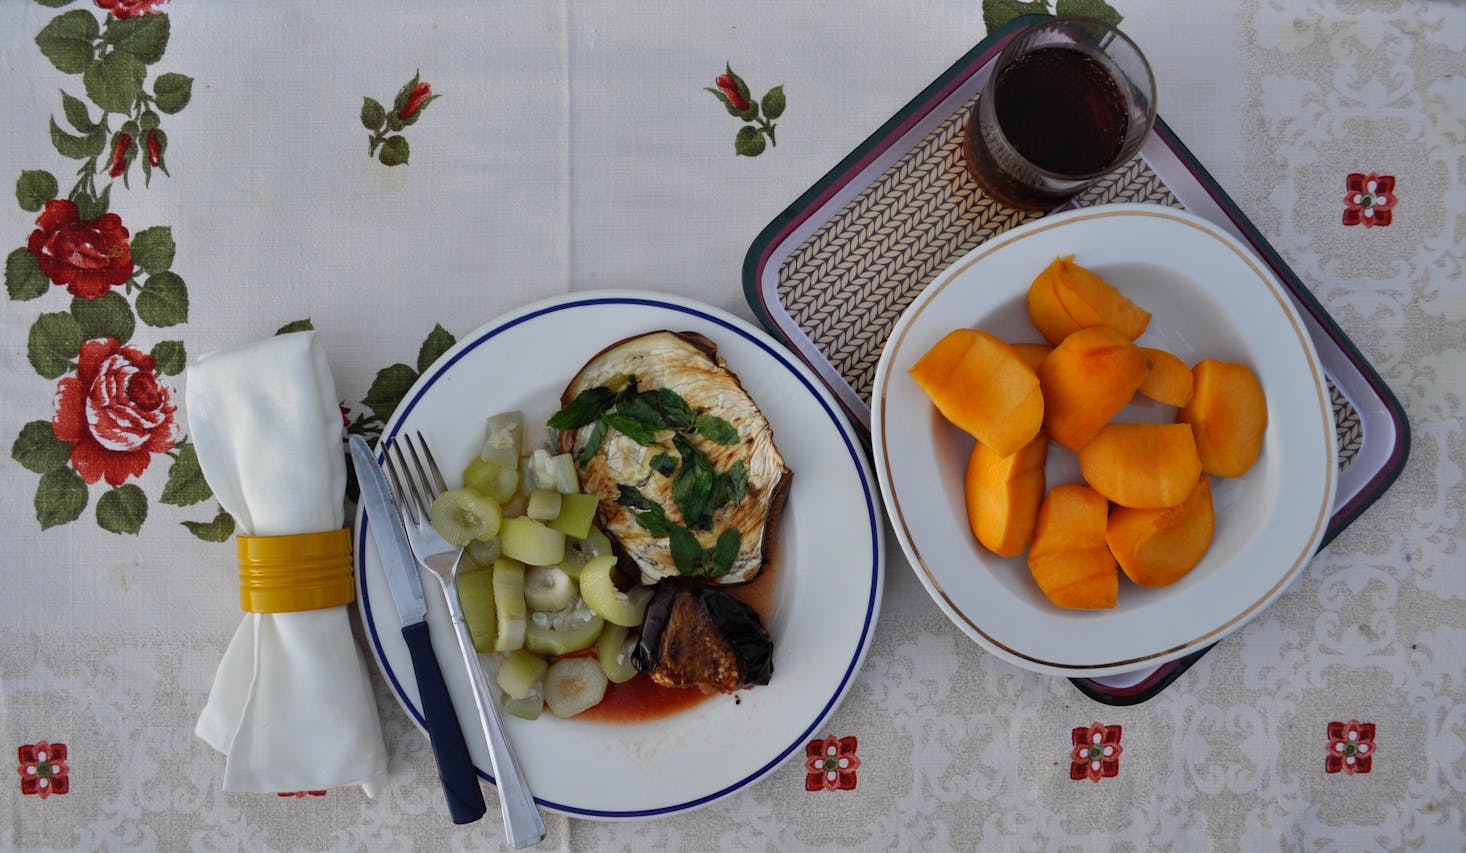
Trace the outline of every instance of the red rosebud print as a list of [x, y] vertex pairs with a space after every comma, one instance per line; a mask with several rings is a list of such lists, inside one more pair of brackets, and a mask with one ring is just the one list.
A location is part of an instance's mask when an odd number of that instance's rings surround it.
[[114, 179], [123, 175], [126, 170], [128, 163], [127, 153], [133, 142], [133, 138], [125, 133], [118, 133], [114, 138], [112, 155], [109, 172], [109, 176]]
[[87, 484], [104, 478], [109, 485], [117, 486], [147, 470], [153, 454], [167, 452], [175, 446], [174, 407], [170, 390], [159, 384], [152, 356], [110, 338], [90, 340], [81, 345], [76, 375], [60, 379], [55, 392], [52, 428], [57, 438], [71, 443], [71, 465]]
[[160, 167], [162, 160], [163, 143], [156, 129], [148, 131], [146, 139], [146, 146], [149, 165], [153, 167]]
[[124, 19], [133, 16], [151, 13], [162, 13], [155, 7], [167, 2], [167, 0], [95, 0], [97, 7], [112, 14], [115, 18]]
[[398, 119], [404, 122], [410, 122], [419, 111], [427, 100], [432, 97], [431, 84], [424, 82], [419, 82], [414, 86], [397, 115]]
[[55, 199], [47, 202], [36, 222], [37, 228], [30, 236], [27, 248], [35, 256], [42, 270], [54, 284], [65, 287], [76, 297], [95, 298], [105, 295], [111, 287], [127, 281], [134, 271], [128, 239], [130, 234], [116, 214], [108, 213], [94, 220], [80, 221], [76, 204], [68, 199]]
[[739, 91], [733, 76], [728, 72], [717, 77], [715, 81], [717, 88], [727, 97], [734, 108], [740, 110], [745, 110], [749, 109], [749, 104]]

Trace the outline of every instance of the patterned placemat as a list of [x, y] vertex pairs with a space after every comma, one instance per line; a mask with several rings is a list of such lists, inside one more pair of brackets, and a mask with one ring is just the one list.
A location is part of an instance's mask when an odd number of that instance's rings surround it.
[[[975, 96], [909, 150], [790, 253], [780, 267], [776, 293], [783, 308], [856, 393], [868, 403], [875, 372], [884, 342], [903, 311], [940, 272], [984, 241], [1045, 214], [1016, 211], [989, 199], [969, 174], [963, 150], [966, 118]], [[1120, 170], [1089, 187], [1071, 203], [1075, 208], [1134, 201], [1184, 208], [1148, 162], [1137, 156]], [[1363, 438], [1359, 412], [1330, 379], [1341, 472], [1357, 457]]]

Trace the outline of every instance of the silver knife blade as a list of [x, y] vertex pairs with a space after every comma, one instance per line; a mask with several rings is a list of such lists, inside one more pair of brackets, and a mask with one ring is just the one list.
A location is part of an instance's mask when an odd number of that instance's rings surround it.
[[391, 594], [404, 627], [423, 622], [426, 617], [425, 598], [416, 560], [412, 552], [386, 477], [375, 456], [363, 438], [355, 435], [350, 438], [350, 452], [357, 476], [362, 502], [366, 511], [366, 520], [381, 558]]

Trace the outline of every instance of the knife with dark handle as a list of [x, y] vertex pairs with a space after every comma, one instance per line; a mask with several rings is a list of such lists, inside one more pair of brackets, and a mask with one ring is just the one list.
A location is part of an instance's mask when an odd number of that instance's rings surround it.
[[360, 436], [351, 437], [350, 450], [366, 515], [365, 521], [379, 552], [391, 594], [401, 619], [402, 634], [411, 655], [424, 721], [454, 824], [477, 822], [486, 812], [486, 804], [464, 735], [430, 640], [424, 594], [415, 559], [411, 551], [390, 488], [374, 454]]

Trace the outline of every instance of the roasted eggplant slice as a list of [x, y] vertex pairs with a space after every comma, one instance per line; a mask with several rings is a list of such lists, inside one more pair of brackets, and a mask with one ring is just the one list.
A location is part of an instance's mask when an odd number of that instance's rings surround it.
[[773, 669], [773, 644], [756, 611], [721, 588], [671, 578], [656, 585], [656, 594], [648, 607], [641, 635], [633, 654], [634, 665], [661, 686], [676, 688], [698, 686], [705, 690], [729, 693], [748, 686], [769, 684]]

